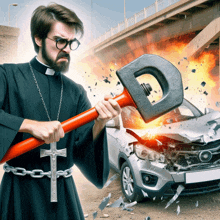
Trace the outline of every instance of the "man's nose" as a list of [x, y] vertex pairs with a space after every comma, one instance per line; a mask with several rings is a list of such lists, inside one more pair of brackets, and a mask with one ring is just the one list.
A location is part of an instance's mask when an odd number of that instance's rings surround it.
[[65, 52], [69, 54], [71, 52], [70, 45], [69, 43], [63, 50]]

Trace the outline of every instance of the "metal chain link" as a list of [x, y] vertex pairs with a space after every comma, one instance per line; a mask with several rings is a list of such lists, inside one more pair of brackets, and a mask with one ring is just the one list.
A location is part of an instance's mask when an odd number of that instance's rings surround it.
[[[29, 171], [24, 168], [19, 167], [15, 167], [9, 166], [6, 162], [3, 167], [3, 168], [7, 173], [11, 172], [16, 175], [22, 176], [29, 175], [34, 178], [41, 178], [45, 176], [48, 176], [46, 177], [51, 178], [51, 171], [45, 172], [43, 170], [39, 169], [35, 169], [31, 171]], [[65, 178], [66, 178], [70, 177], [72, 172], [72, 168], [68, 168], [70, 169], [56, 171], [56, 178], [60, 178], [58, 177], [63, 176]]]

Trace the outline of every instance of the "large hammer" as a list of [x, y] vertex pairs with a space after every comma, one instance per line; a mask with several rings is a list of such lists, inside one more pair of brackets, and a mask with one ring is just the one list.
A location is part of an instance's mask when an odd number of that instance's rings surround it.
[[[127, 65], [116, 71], [116, 73], [124, 87], [124, 91], [119, 95], [114, 98], [118, 103], [121, 107], [130, 106], [134, 106], [139, 111], [145, 122], [149, 122], [173, 109], [177, 107], [182, 103], [183, 99], [183, 90], [182, 81], [180, 73], [177, 68], [168, 61], [160, 56], [154, 55], [145, 54], [135, 60]], [[33, 149], [45, 143], [43, 141], [32, 137], [10, 147], [0, 162], [0, 164], [12, 159]], [[94, 107], [61, 123], [63, 129], [65, 133], [69, 132], [83, 125], [92, 121], [98, 117], [98, 113]], [[150, 86], [144, 84], [142, 87], [139, 83], [135, 78], [144, 74], [149, 74], [155, 77], [162, 89], [163, 95], [160, 101], [153, 104], [148, 100], [147, 95], [149, 95]]]

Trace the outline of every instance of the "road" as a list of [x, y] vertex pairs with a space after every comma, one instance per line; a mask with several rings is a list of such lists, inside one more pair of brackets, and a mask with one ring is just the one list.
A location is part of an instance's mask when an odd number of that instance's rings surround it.
[[[133, 211], [122, 210], [122, 208], [115, 208], [107, 207], [102, 211], [98, 208], [104, 198], [108, 196], [111, 192], [111, 197], [109, 203], [111, 204], [122, 196], [122, 194], [119, 177], [115, 180], [107, 187], [102, 189], [98, 189], [84, 178], [84, 177], [77, 168], [74, 168], [74, 176], [84, 213], [89, 216], [85, 220], [94, 220], [93, 213], [97, 212], [96, 220], [103, 220], [106, 215], [108, 220], [127, 220], [131, 219], [136, 220], [145, 220], [147, 216], [152, 220], [159, 220], [157, 219], [166, 220], [220, 220], [220, 192], [206, 194], [187, 197], [180, 197], [172, 204], [166, 209], [165, 208], [167, 203], [170, 199], [163, 200], [157, 201], [146, 201], [139, 203], [132, 207]], [[110, 177], [116, 173], [111, 170]], [[179, 205], [179, 215], [177, 212]]]

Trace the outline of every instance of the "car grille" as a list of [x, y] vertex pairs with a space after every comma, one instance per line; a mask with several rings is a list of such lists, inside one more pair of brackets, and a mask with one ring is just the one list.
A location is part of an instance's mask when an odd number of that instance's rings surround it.
[[166, 158], [168, 159], [168, 164], [167, 169], [169, 170], [176, 171], [197, 170], [198, 170], [212, 166], [219, 166], [220, 164], [220, 141], [216, 141], [205, 145], [200, 145], [196, 144], [188, 145], [182, 145], [166, 154]]
[[175, 194], [177, 189], [177, 188], [180, 184], [184, 186], [185, 188], [181, 193], [181, 195], [188, 195], [201, 194], [208, 193], [220, 190], [219, 181], [220, 180], [213, 180], [215, 181], [210, 181], [199, 183], [186, 184], [176, 183], [172, 185], [171, 189], [167, 190], [164, 194], [164, 196], [171, 196]]

